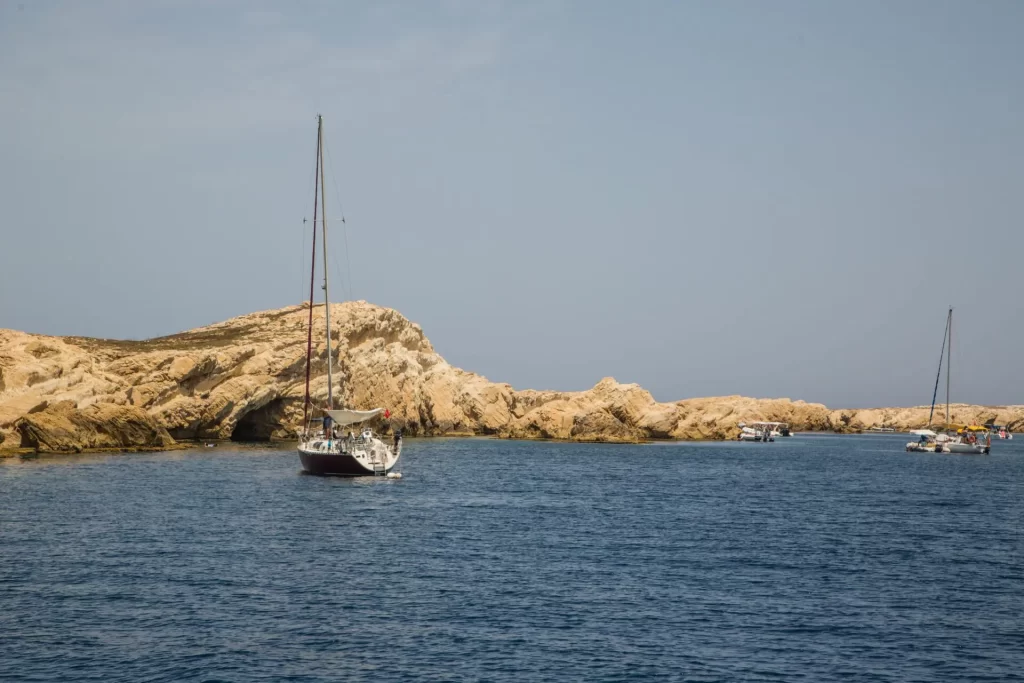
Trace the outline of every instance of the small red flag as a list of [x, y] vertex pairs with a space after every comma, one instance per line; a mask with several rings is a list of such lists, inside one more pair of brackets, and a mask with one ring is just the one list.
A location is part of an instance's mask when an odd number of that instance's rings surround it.
[[389, 418], [390, 416], [390, 411], [387, 409], [385, 409], [384, 416], [385, 418]]

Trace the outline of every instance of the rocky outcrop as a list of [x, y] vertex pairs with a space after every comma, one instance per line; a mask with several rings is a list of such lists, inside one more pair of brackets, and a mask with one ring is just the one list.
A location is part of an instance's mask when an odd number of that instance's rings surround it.
[[[21, 448], [55, 451], [119, 448], [162, 448], [183, 440], [234, 439], [243, 441], [293, 438], [302, 421], [306, 378], [305, 364], [309, 307], [304, 305], [256, 313], [179, 334], [145, 341], [122, 341], [72, 337], [48, 337], [0, 329], [0, 449]], [[420, 327], [394, 311], [359, 301], [331, 305], [334, 404], [357, 408], [388, 407], [393, 415], [381, 428], [401, 428], [411, 435], [494, 435], [503, 437], [625, 442], [653, 439], [718, 439], [735, 437], [739, 423], [763, 419], [789, 422], [795, 429], [852, 431], [883, 425], [902, 429], [922, 426], [927, 420], [927, 408], [833, 411], [822, 405], [784, 399], [756, 399], [734, 396], [659, 403], [645, 389], [606, 378], [585, 392], [521, 391], [449, 365], [433, 348]], [[991, 419], [1024, 430], [1024, 407], [953, 406], [953, 420], [977, 422]], [[314, 334], [310, 386], [314, 404], [323, 406], [327, 399], [327, 348], [321, 334]], [[324, 306], [313, 307], [314, 330], [324, 330]]]
[[47, 452], [80, 452], [88, 450], [153, 449], [164, 449], [172, 447], [175, 443], [164, 428], [158, 425], [150, 415], [140, 408], [100, 403], [93, 404], [83, 409], [78, 409], [72, 401], [62, 401], [20, 418], [15, 424], [21, 435], [21, 447]]
[[[870, 409], [836, 410], [830, 412], [828, 421], [831, 429], [838, 432], [859, 432], [875, 427], [891, 427], [899, 431], [922, 428], [929, 424], [930, 406], [918, 406], [903, 408], [876, 408]], [[956, 425], [972, 424], [981, 425], [993, 423], [1007, 426], [1013, 431], [1024, 431], [1024, 406], [984, 406], [961, 404], [950, 404], [950, 423]], [[935, 407], [934, 423], [941, 424], [945, 422], [945, 405]]]

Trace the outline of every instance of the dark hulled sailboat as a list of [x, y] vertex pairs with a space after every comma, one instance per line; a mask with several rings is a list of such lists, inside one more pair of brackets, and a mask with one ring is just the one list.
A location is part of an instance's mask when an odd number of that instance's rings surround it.
[[[333, 360], [331, 346], [330, 309], [327, 246], [327, 223], [324, 208], [324, 173], [323, 152], [324, 142], [322, 117], [318, 115], [316, 164], [313, 221], [313, 238], [310, 287], [310, 304], [307, 343], [305, 395], [303, 425], [298, 450], [303, 469], [309, 474], [345, 476], [386, 475], [394, 467], [400, 456], [402, 443], [400, 436], [396, 436], [391, 444], [386, 443], [368, 427], [356, 427], [385, 411], [379, 408], [367, 411], [335, 409], [333, 403]], [[322, 238], [323, 266], [323, 283], [325, 314], [325, 335], [327, 347], [327, 404], [321, 407], [314, 406], [310, 394], [310, 380], [313, 332], [313, 304], [316, 262], [316, 242], [318, 211]], [[314, 417], [315, 412], [321, 413], [321, 417]]]

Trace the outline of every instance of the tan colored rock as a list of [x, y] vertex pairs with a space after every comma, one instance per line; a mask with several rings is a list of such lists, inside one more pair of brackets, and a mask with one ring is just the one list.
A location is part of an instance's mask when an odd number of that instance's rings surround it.
[[623, 385], [610, 378], [605, 378], [591, 389], [583, 392], [546, 392], [526, 391], [513, 393], [513, 402], [523, 404], [510, 412], [513, 419], [498, 432], [505, 438], [530, 438], [609, 442], [637, 442], [652, 437], [654, 430], [640, 426], [645, 423], [659, 425], [666, 420], [671, 422], [671, 416], [665, 417], [664, 411], [673, 411], [669, 405], [661, 410], [649, 393], [635, 384]]
[[31, 413], [19, 419], [15, 424], [21, 435], [20, 446], [48, 452], [61, 452], [93, 450], [168, 448], [174, 445], [174, 441], [163, 428], [159, 426], [149, 414], [137, 407], [97, 403], [80, 410], [72, 401], [61, 401], [48, 406], [40, 411]]
[[[309, 306], [303, 305], [245, 315], [210, 326], [147, 341], [121, 341], [71, 337], [57, 338], [0, 329], [0, 448], [18, 447], [23, 443], [42, 450], [76, 450], [169, 444], [168, 439], [293, 439], [302, 420]], [[606, 378], [585, 392], [519, 390], [451, 366], [433, 348], [420, 327], [394, 311], [359, 301], [331, 305], [335, 405], [363, 409], [386, 406], [393, 414], [389, 425], [415, 435], [478, 434], [504, 437], [627, 442], [658, 438], [681, 439], [734, 439], [740, 422], [771, 420], [788, 422], [797, 430], [855, 431], [883, 425], [905, 430], [926, 424], [928, 408], [910, 408], [832, 411], [822, 405], [784, 399], [757, 399], [733, 396], [658, 403], [644, 388]], [[315, 404], [324, 405], [327, 394], [324, 306], [312, 309], [315, 329], [310, 385]], [[953, 405], [952, 420], [966, 422], [996, 421], [1024, 431], [1024, 406], [990, 407]]]

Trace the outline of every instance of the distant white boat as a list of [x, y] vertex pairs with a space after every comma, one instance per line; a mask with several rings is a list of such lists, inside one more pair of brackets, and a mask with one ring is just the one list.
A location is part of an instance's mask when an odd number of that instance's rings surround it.
[[781, 422], [764, 422], [754, 424], [762, 424], [767, 426], [770, 430], [772, 436], [780, 437], [787, 437], [792, 436], [792, 432], [789, 423]]
[[739, 423], [740, 433], [737, 440], [743, 441], [764, 442], [774, 442], [776, 433], [773, 433], [771, 425], [779, 423], [756, 422], [749, 426], [744, 423]]
[[988, 422], [985, 426], [991, 433], [995, 434], [996, 438], [1003, 439], [1012, 439], [1013, 435], [1007, 427]]
[[873, 426], [867, 430], [868, 432], [881, 433], [892, 433], [896, 432], [896, 429], [891, 427], [877, 427]]

